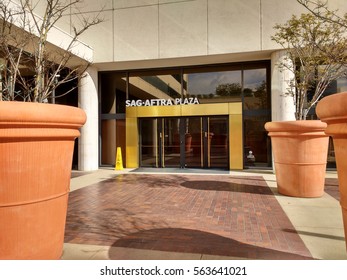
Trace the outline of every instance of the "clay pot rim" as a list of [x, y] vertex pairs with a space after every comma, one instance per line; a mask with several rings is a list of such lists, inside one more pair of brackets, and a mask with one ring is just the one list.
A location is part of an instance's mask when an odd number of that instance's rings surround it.
[[265, 128], [268, 132], [295, 131], [323, 131], [327, 128], [327, 124], [319, 120], [296, 120], [294, 121], [280, 121], [268, 122], [265, 124]]
[[0, 125], [5, 125], [10, 123], [23, 124], [29, 125], [46, 124], [48, 125], [65, 124], [69, 126], [79, 126], [83, 125], [86, 121], [86, 115], [84, 111], [77, 107], [70, 106], [57, 104], [39, 103], [28, 102], [14, 101], [0, 101]]
[[325, 97], [317, 103], [316, 112], [320, 119], [324, 121], [332, 121], [335, 119], [346, 119], [347, 117], [347, 92], [342, 92], [340, 93], [336, 93]]

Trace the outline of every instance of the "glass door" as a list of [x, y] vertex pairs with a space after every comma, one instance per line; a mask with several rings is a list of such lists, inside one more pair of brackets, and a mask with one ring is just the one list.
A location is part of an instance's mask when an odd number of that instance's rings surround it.
[[181, 128], [181, 118], [144, 118], [139, 121], [140, 145], [140, 166], [145, 167], [181, 167], [181, 154], [180, 149], [182, 143], [180, 130]]
[[144, 167], [165, 167], [188, 168], [211, 168], [228, 169], [229, 163], [229, 157], [228, 116], [212, 116], [210, 117], [193, 117], [171, 118], [151, 118], [140, 119], [140, 165]]
[[180, 130], [181, 118], [162, 118], [158, 120], [160, 120], [161, 126], [159, 135], [161, 143], [160, 142], [161, 150], [161, 163], [162, 161], [161, 167], [180, 167], [181, 161], [180, 162], [181, 154], [180, 150], [181, 148], [181, 139], [180, 134], [181, 136]]
[[184, 118], [185, 124], [185, 138], [184, 157], [183, 162], [185, 163], [183, 167], [196, 168], [204, 168], [204, 159], [203, 155], [204, 155], [203, 149], [204, 145], [203, 130], [203, 117], [190, 117]]
[[140, 166], [145, 167], [159, 167], [158, 154], [159, 154], [158, 145], [158, 120], [155, 118], [145, 118], [140, 120], [139, 126], [140, 140]]
[[207, 117], [207, 133], [208, 137], [207, 158], [207, 168], [223, 168], [228, 169], [229, 161], [229, 142], [228, 121], [228, 117], [222, 116], [216, 116], [218, 117], [212, 116], [214, 117]]
[[186, 134], [189, 137], [186, 137], [185, 159], [185, 167], [200, 168], [215, 168], [228, 169], [229, 163], [229, 148], [228, 125], [228, 116], [213, 116], [209, 117], [186, 117]]

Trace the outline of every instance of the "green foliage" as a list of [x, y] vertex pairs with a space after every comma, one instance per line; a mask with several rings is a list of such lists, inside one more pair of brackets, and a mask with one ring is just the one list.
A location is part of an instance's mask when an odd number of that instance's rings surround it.
[[[328, 0], [323, 1], [321, 0], [297, 0], [297, 2], [303, 6], [315, 16], [321, 19], [336, 23], [337, 24], [346, 28], [347, 28], [347, 13], [346, 13], [342, 16], [338, 14], [338, 10], [330, 10], [328, 7]], [[327, 14], [330, 16], [326, 17], [326, 15]]]
[[223, 96], [240, 96], [241, 94], [241, 85], [238, 83], [227, 83], [225, 84], [221, 84], [216, 87], [216, 95]]
[[[292, 95], [294, 99], [296, 110], [296, 120], [305, 119], [310, 109], [318, 102], [325, 90], [331, 82], [346, 75], [347, 53], [347, 46], [346, 27], [333, 21], [334, 13], [326, 11], [323, 19], [312, 14], [303, 14], [300, 16], [293, 15], [285, 24], [277, 24], [274, 28], [276, 32], [272, 39], [284, 48], [287, 52], [287, 60], [285, 60], [279, 65], [280, 69], [287, 69], [293, 72], [295, 77], [290, 83], [288, 94]], [[308, 91], [313, 92], [312, 96], [308, 97]]]
[[244, 88], [243, 93], [245, 97], [252, 97], [253, 95], [253, 90], [249, 88]]

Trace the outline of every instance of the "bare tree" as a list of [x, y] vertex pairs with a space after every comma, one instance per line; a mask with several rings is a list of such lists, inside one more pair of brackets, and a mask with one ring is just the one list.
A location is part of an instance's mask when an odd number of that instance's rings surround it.
[[[15, 4], [9, 0], [5, 0], [0, 2], [0, 26], [1, 30], [0, 39], [0, 80], [1, 88], [0, 100], [13, 100], [18, 99], [26, 101], [40, 102], [44, 102], [50, 97], [57, 87], [63, 84], [80, 78], [84, 71], [90, 66], [91, 62], [86, 59], [74, 64], [73, 61], [76, 56], [75, 50], [78, 45], [80, 36], [90, 28], [102, 22], [100, 15], [101, 11], [93, 17], [87, 17], [83, 14], [79, 12], [79, 18], [78, 25], [71, 25], [70, 35], [65, 43], [64, 47], [55, 46], [48, 41], [48, 37], [55, 27], [58, 21], [64, 16], [70, 14], [72, 10], [76, 12], [83, 0], [20, 0]], [[39, 15], [36, 12], [39, 3], [41, 9], [44, 2], [43, 12]], [[72, 87], [62, 94], [64, 95], [75, 89]]]
[[[328, 1], [316, 0], [297, 0], [298, 3], [302, 5], [315, 16], [321, 19], [333, 22], [346, 28], [347, 28], [347, 13], [346, 13], [342, 16], [338, 16], [338, 10], [330, 10], [328, 7]], [[330, 16], [325, 16], [328, 14]]]
[[30, 41], [28, 33], [23, 33], [22, 36], [18, 36], [18, 28], [24, 28], [24, 22], [26, 21], [24, 17], [22, 17], [22, 24], [16, 21], [16, 18], [22, 16], [21, 12], [17, 9], [12, 8], [9, 1], [2, 1], [0, 4], [0, 27], [1, 31], [0, 38], [0, 68], [1, 100], [14, 100], [16, 96], [15, 85], [16, 83], [21, 82], [22, 77], [19, 71], [21, 63], [23, 60], [24, 48], [28, 41]]
[[347, 44], [346, 27], [337, 23], [333, 20], [334, 16], [331, 12], [324, 12], [321, 17], [317, 17], [312, 14], [302, 14], [300, 17], [294, 16], [284, 24], [274, 26], [276, 32], [272, 39], [283, 47], [287, 51], [288, 59], [279, 65], [280, 69], [287, 69], [293, 72], [295, 78], [290, 82], [290, 86], [287, 93], [293, 96], [296, 110], [295, 115], [297, 120], [306, 119], [311, 108], [316, 105], [331, 82], [340, 78], [346, 75], [347, 55]]

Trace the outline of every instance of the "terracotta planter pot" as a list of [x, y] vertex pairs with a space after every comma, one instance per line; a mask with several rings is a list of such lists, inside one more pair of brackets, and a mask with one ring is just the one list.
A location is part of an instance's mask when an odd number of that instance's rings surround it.
[[278, 192], [283, 195], [308, 198], [313, 197], [319, 197], [323, 195], [324, 191], [325, 177], [327, 158], [327, 154], [329, 137], [324, 132], [326, 124], [320, 121], [312, 120], [305, 121], [269, 122], [264, 125], [271, 138]]
[[84, 123], [86, 118], [85, 113], [79, 108], [59, 105], [15, 102], [0, 102], [0, 238], [0, 259], [59, 259], [62, 253], [68, 196], [69, 191], [74, 141], [80, 135], [79, 129]]
[[342, 208], [345, 236], [347, 237], [347, 171], [347, 98], [347, 92], [334, 94], [324, 98], [318, 103], [316, 110], [317, 114], [321, 120], [327, 123], [326, 135], [332, 136], [334, 145], [336, 163], [337, 167], [339, 185], [340, 199], [340, 203]]

